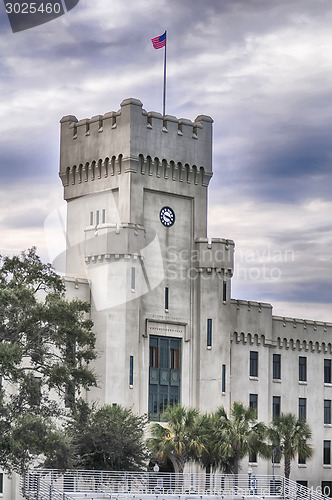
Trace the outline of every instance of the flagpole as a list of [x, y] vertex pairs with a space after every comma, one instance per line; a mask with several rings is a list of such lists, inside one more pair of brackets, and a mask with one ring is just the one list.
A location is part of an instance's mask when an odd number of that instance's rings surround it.
[[164, 61], [164, 74], [163, 91], [163, 116], [165, 116], [166, 112], [166, 57], [167, 39], [167, 31], [165, 29], [166, 39], [165, 37], [165, 42]]

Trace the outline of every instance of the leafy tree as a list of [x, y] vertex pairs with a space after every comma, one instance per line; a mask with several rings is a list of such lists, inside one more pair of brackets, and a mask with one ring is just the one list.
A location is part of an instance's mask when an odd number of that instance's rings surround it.
[[49, 452], [44, 466], [54, 468], [63, 468], [63, 463], [75, 468], [80, 468], [98, 470], [124, 470], [133, 471], [146, 469], [147, 455], [144, 440], [144, 434], [147, 417], [135, 415], [132, 410], [118, 406], [106, 405], [100, 408], [92, 407], [81, 401], [77, 406], [63, 434], [62, 446]]
[[95, 336], [92, 330], [92, 323], [88, 318], [89, 304], [78, 300], [68, 302], [65, 298], [64, 281], [54, 271], [48, 263], [43, 265], [34, 248], [13, 257], [0, 257], [0, 373], [3, 383], [0, 393], [0, 467], [7, 471], [15, 470], [21, 473], [35, 458], [44, 454], [59, 434], [55, 424], [55, 418], [61, 416], [61, 405], [58, 400], [71, 395], [72, 406], [74, 393], [79, 394], [80, 390], [96, 384], [95, 377], [88, 364], [95, 359]]
[[217, 411], [215, 416], [216, 420], [215, 433], [215, 452], [222, 466], [224, 460], [224, 467], [232, 468], [235, 474], [239, 474], [240, 462], [247, 454], [256, 453], [266, 457], [271, 456], [271, 450], [265, 441], [267, 430], [265, 424], [257, 421], [255, 409], [244, 406], [242, 403], [234, 402], [230, 411], [230, 417], [228, 417], [224, 408], [220, 407]]
[[183, 406], [178, 405], [176, 406], [169, 406], [161, 418], [168, 423], [164, 426], [156, 423], [151, 426], [151, 431], [152, 437], [148, 439], [147, 443], [149, 448], [156, 456], [158, 460], [164, 461], [171, 456], [175, 458], [180, 474], [184, 471], [185, 464], [190, 461], [196, 460], [203, 448], [202, 435], [202, 423], [199, 417], [199, 413], [197, 410], [184, 408]]
[[274, 419], [270, 425], [268, 431], [269, 436], [273, 446], [279, 450], [279, 455], [284, 458], [284, 474], [286, 478], [290, 478], [291, 462], [298, 453], [304, 460], [312, 456], [313, 450], [308, 441], [311, 437], [311, 431], [307, 422], [290, 413], [288, 414], [282, 414]]

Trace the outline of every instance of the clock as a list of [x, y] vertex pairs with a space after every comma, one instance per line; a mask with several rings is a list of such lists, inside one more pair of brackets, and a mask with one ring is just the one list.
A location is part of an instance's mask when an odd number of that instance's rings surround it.
[[173, 225], [175, 221], [175, 214], [172, 208], [165, 206], [160, 211], [159, 217], [161, 222], [164, 226], [169, 227]]

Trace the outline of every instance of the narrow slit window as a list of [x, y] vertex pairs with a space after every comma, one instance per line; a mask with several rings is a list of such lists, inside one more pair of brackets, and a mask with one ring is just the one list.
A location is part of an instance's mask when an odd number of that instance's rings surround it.
[[299, 398], [299, 406], [298, 410], [299, 420], [301, 420], [306, 421], [307, 415], [307, 402], [306, 398]]
[[94, 219], [94, 215], [92, 211], [90, 213], [90, 225], [93, 225]]
[[169, 288], [167, 287], [165, 287], [165, 310], [169, 310]]
[[258, 351], [250, 351], [249, 370], [249, 376], [254, 377], [258, 377]]
[[258, 394], [249, 394], [249, 407], [255, 410], [256, 414], [256, 418], [257, 418], [258, 412]]
[[331, 371], [332, 373], [331, 366], [331, 359], [324, 359], [324, 383], [331, 383]]
[[98, 209], [96, 212], [96, 225], [99, 225], [100, 221], [100, 213]]
[[207, 347], [212, 347], [212, 319], [208, 319], [207, 322]]
[[132, 386], [133, 386], [133, 373], [134, 361], [134, 357], [132, 356], [130, 356], [130, 360], [129, 375], [129, 385]]
[[222, 366], [222, 393], [225, 393], [226, 391], [226, 366], [224, 363]]
[[299, 381], [307, 381], [307, 358], [305, 357], [300, 356], [299, 359]]
[[224, 279], [223, 284], [223, 302], [226, 302], [227, 294], [227, 283]]
[[131, 270], [131, 291], [135, 291], [136, 282], [135, 267], [132, 267]]
[[324, 400], [324, 424], [326, 424], [330, 425], [331, 423], [331, 400]]
[[281, 378], [281, 355], [279, 354], [273, 354], [273, 379], [278, 380], [282, 379]]
[[102, 222], [103, 224], [106, 223], [106, 211], [104, 208], [102, 211]]
[[274, 418], [276, 418], [280, 416], [281, 412], [281, 400], [280, 396], [273, 396], [272, 416]]
[[323, 449], [323, 464], [326, 465], [331, 465], [331, 441], [329, 440], [324, 440]]

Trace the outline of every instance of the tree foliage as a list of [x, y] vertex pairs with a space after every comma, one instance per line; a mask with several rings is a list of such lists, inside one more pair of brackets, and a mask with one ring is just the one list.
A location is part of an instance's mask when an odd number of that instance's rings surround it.
[[313, 450], [308, 441], [311, 437], [311, 431], [307, 422], [290, 413], [288, 414], [282, 414], [274, 419], [270, 425], [268, 432], [273, 448], [277, 448], [280, 457], [284, 457], [284, 474], [286, 478], [290, 478], [291, 466], [291, 462], [296, 456], [297, 453], [304, 459], [310, 458], [312, 456]]
[[234, 472], [234, 462], [233, 457], [231, 457], [228, 451], [226, 452], [221, 448], [217, 439], [216, 438], [217, 434], [220, 434], [221, 428], [220, 429], [221, 423], [218, 412], [206, 413], [201, 416], [201, 439], [203, 445], [197, 461], [204, 467], [207, 474], [214, 472], [218, 469], [225, 473], [230, 474]]
[[96, 379], [88, 364], [96, 357], [95, 349], [95, 336], [92, 330], [92, 323], [88, 317], [89, 307], [87, 303], [77, 300], [69, 302], [65, 299], [63, 279], [57, 275], [49, 264], [43, 264], [34, 248], [15, 257], [0, 257], [0, 373], [3, 383], [0, 395], [0, 466], [7, 471], [16, 470], [20, 472], [37, 457], [44, 454], [59, 434], [55, 424], [55, 417], [59, 417], [65, 396], [79, 394], [82, 388], [87, 388], [96, 384]]
[[163, 462], [172, 455], [176, 461], [179, 472], [183, 472], [185, 464], [190, 461], [197, 460], [203, 448], [201, 422], [198, 411], [194, 409], [188, 409], [182, 406], [178, 405], [168, 407], [164, 413], [162, 418], [167, 422], [164, 426], [158, 423], [151, 425], [151, 433], [152, 437], [148, 439], [148, 446], [157, 459]]
[[264, 423], [257, 421], [256, 410], [249, 407], [245, 407], [242, 403], [234, 402], [230, 410], [230, 414], [228, 417], [224, 408], [220, 406], [215, 415], [215, 420], [216, 424], [215, 429], [215, 453], [221, 460], [225, 460], [229, 465], [232, 464], [233, 473], [238, 474], [241, 460], [247, 455], [251, 453], [259, 454], [266, 458], [271, 456], [271, 449], [266, 443], [267, 428]]
[[152, 437], [148, 441], [148, 446], [157, 459], [164, 461], [172, 455], [177, 463], [179, 472], [183, 472], [185, 464], [190, 461], [198, 462], [205, 468], [206, 472], [210, 473], [218, 469], [226, 473], [233, 473], [238, 474], [241, 460], [250, 453], [256, 453], [266, 457], [271, 457], [271, 447], [266, 443], [267, 429], [265, 424], [257, 421], [255, 410], [235, 401], [228, 416], [224, 408], [220, 407], [215, 412], [201, 415], [196, 409], [187, 409], [181, 406], [169, 407], [163, 415], [163, 420], [167, 421], [165, 425], [153, 424], [151, 428]]
[[134, 471], [146, 469], [147, 463], [147, 454], [144, 441], [144, 434], [147, 417], [135, 415], [132, 410], [118, 406], [106, 405], [100, 408], [94, 406], [90, 407], [82, 401], [76, 407], [63, 434], [63, 447], [59, 447], [48, 454], [46, 459], [45, 466], [53, 468], [63, 468], [63, 464], [67, 464], [65, 468], [78, 468], [98, 470], [121, 470]]

